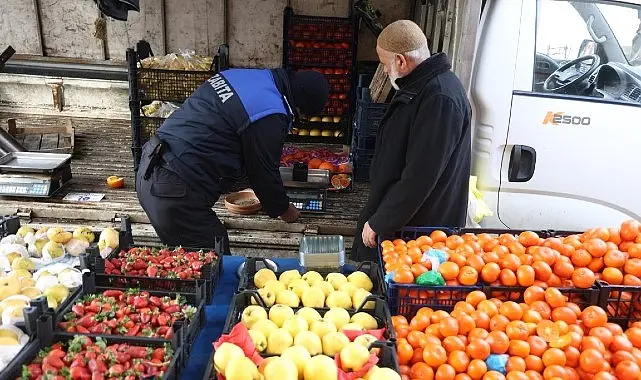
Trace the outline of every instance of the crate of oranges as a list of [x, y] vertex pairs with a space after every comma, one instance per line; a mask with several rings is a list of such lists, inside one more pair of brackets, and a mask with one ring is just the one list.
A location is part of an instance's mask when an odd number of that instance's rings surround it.
[[[581, 306], [601, 305], [611, 318], [618, 318], [625, 323], [641, 319], [641, 306], [636, 306], [641, 299], [641, 224], [636, 221], [626, 221], [618, 228], [594, 228], [581, 233], [552, 231], [421, 228], [407, 228], [386, 239], [381, 239], [379, 248], [381, 264], [388, 280], [387, 295], [393, 313], [412, 315], [422, 306], [450, 309], [478, 286], [488, 295], [506, 301], [522, 302], [526, 287], [533, 285], [558, 288], [570, 301]], [[443, 278], [446, 287], [424, 287], [416, 284], [417, 278], [431, 269], [432, 262], [425, 259], [425, 253], [433, 249], [444, 252], [446, 259], [436, 270]]]

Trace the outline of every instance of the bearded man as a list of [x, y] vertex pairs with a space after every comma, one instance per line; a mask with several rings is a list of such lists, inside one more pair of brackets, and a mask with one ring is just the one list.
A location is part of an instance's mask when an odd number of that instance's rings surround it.
[[357, 261], [376, 260], [377, 235], [388, 236], [406, 226], [427, 226], [450, 227], [465, 226], [467, 210], [470, 169], [471, 165], [471, 109], [464, 86], [451, 70], [451, 62], [445, 53], [431, 55], [424, 32], [413, 21], [399, 20], [387, 26], [378, 37], [376, 51], [393, 86], [397, 91], [378, 129], [375, 153], [370, 169], [370, 192], [368, 200], [360, 215], [351, 258]]

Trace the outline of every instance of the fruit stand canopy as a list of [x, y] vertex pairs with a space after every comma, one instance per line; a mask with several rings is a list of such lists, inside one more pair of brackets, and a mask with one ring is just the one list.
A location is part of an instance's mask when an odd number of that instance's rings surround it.
[[[70, 118], [76, 133], [76, 145], [71, 167], [73, 175], [72, 181], [50, 199], [0, 197], [0, 215], [14, 214], [18, 211], [31, 211], [32, 223], [63, 223], [71, 226], [93, 224], [97, 226], [108, 225], [115, 214], [127, 214], [131, 216], [135, 239], [142, 244], [160, 244], [138, 200], [134, 188], [134, 176], [131, 149], [131, 134], [129, 121], [108, 119]], [[358, 215], [365, 202], [367, 194], [367, 184], [357, 183], [352, 193], [330, 193], [327, 214], [304, 214], [296, 223], [287, 224], [278, 219], [272, 219], [264, 214], [245, 216], [230, 214], [224, 206], [224, 197], [215, 205], [214, 209], [228, 229], [234, 254], [264, 255], [267, 249], [270, 255], [280, 252], [286, 256], [298, 251], [299, 242], [304, 233], [337, 234], [346, 235], [346, 246], [350, 248]], [[19, 127], [52, 126], [65, 124], [67, 117], [15, 115], [0, 113], [0, 125], [5, 127], [7, 118], [15, 118]], [[61, 200], [69, 192], [102, 193], [106, 195], [99, 203], [78, 203]], [[114, 175], [125, 177], [125, 189], [110, 189], [105, 182], [107, 177]]]

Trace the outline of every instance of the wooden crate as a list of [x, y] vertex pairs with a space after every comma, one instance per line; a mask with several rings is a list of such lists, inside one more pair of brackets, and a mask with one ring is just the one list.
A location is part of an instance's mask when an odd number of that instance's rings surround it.
[[75, 131], [70, 118], [65, 118], [61, 126], [31, 127], [17, 127], [15, 119], [7, 119], [8, 131], [26, 150], [34, 152], [61, 153], [73, 154], [75, 139]]

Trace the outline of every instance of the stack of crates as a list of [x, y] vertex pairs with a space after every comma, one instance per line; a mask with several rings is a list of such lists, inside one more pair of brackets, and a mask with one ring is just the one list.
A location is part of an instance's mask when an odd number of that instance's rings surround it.
[[357, 98], [351, 149], [351, 154], [354, 170], [354, 176], [356, 181], [369, 181], [369, 170], [374, 154], [376, 139], [380, 123], [388, 108], [389, 103], [374, 103], [371, 98], [369, 86], [372, 77], [364, 74], [359, 76], [359, 82], [357, 90]]
[[166, 118], [144, 116], [141, 107], [154, 101], [162, 101], [180, 104], [186, 100], [202, 83], [214, 75], [218, 71], [226, 69], [228, 65], [228, 51], [226, 45], [220, 45], [217, 56], [213, 57], [212, 66], [206, 71], [171, 70], [156, 68], [143, 68], [141, 62], [146, 56], [140, 56], [139, 51], [129, 47], [126, 54], [128, 66], [129, 98], [129, 105], [131, 113], [132, 139], [132, 151], [134, 163], [134, 171], [137, 171], [141, 156], [142, 146], [155, 134]]
[[308, 120], [295, 120], [295, 134], [287, 135], [287, 140], [292, 142], [330, 144], [344, 144], [348, 142], [349, 129], [354, 97], [353, 90], [357, 45], [357, 30], [355, 17], [344, 18], [296, 15], [291, 7], [286, 7], [284, 18], [284, 34], [283, 63], [285, 68], [295, 71], [304, 70], [313, 70], [324, 74], [328, 81], [330, 88], [329, 99], [323, 111], [317, 115], [308, 115]]

